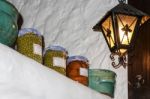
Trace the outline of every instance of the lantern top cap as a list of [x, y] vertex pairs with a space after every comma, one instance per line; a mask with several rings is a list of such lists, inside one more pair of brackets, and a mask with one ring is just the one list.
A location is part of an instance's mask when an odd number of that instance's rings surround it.
[[119, 4], [106, 13], [104, 16], [93, 28], [94, 31], [101, 31], [100, 27], [99, 27], [106, 18], [112, 15], [117, 14], [122, 14], [131, 16], [135, 16], [140, 17], [147, 16], [149, 15], [137, 9], [130, 5], [123, 3], [119, 3]]
[[119, 3], [119, 4], [109, 11], [110, 12], [123, 14], [137, 16], [143, 16], [147, 15], [147, 14], [137, 9], [130, 5], [123, 3]]

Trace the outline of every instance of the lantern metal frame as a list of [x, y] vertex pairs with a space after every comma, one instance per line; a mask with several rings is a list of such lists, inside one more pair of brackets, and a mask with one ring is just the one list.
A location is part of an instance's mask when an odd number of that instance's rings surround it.
[[[106, 14], [93, 28], [94, 31], [97, 31], [102, 32], [104, 37], [111, 52], [110, 58], [113, 62], [112, 61], [112, 66], [115, 68], [120, 68], [118, 67], [123, 66], [125, 68], [127, 66], [127, 62], [126, 53], [127, 53], [133, 48], [135, 40], [139, 37], [137, 37], [138, 35], [138, 31], [141, 24], [142, 19], [144, 16], [148, 16], [148, 15], [141, 11], [127, 4], [125, 4], [125, 0], [119, 0], [119, 4], [106, 13]], [[133, 30], [133, 34], [130, 42], [128, 45], [122, 44], [121, 44], [119, 36], [119, 28], [118, 24], [117, 15], [120, 15], [118, 14], [122, 15], [134, 17], [138, 18], [137, 19], [135, 26]], [[114, 35], [114, 46], [112, 47], [110, 46], [105, 33], [104, 32], [102, 25], [109, 17], [111, 18], [113, 31]], [[114, 56], [116, 55], [120, 56], [118, 58], [118, 62], [119, 60], [118, 64], [115, 63], [115, 59]], [[125, 27], [124, 26], [124, 31], [128, 33], [128, 31], [130, 31], [128, 27], [129, 26]], [[121, 49], [125, 49], [128, 50], [124, 53], [121, 53], [120, 50]], [[108, 31], [109, 33], [109, 30]]]

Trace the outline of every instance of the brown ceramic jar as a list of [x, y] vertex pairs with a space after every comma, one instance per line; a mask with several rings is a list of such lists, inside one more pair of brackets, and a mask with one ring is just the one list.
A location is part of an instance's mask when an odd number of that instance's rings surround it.
[[66, 75], [70, 78], [74, 80], [79, 82], [80, 83], [85, 85], [88, 86], [88, 70], [89, 66], [87, 58], [86, 58], [82, 56], [72, 56], [68, 58], [67, 62]]

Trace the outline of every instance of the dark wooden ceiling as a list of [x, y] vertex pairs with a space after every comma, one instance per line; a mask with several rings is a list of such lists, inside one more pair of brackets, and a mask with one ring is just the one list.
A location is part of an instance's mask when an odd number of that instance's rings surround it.
[[138, 9], [148, 14], [149, 16], [150, 14], [150, 0], [128, 0], [128, 3]]

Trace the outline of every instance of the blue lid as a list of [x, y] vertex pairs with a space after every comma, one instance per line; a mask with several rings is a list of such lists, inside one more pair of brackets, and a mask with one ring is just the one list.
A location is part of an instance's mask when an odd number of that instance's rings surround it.
[[47, 50], [58, 51], [65, 52], [65, 54], [68, 54], [67, 50], [64, 48], [60, 46], [56, 46], [52, 45], [54, 46], [50, 46], [45, 49], [44, 53], [44, 55]]
[[67, 66], [70, 62], [74, 61], [79, 60], [77, 61], [82, 61], [88, 64], [89, 61], [88, 60], [86, 57], [78, 55], [79, 56], [70, 56], [67, 61]]
[[35, 29], [33, 28], [24, 28], [20, 30], [19, 31], [18, 37], [22, 36], [28, 33], [33, 33], [39, 36], [41, 36], [41, 33]]

